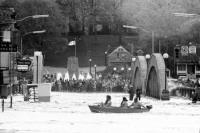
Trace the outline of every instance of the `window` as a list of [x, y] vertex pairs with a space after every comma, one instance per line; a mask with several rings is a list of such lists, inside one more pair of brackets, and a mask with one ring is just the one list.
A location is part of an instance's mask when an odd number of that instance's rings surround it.
[[180, 51], [178, 50], [180, 49], [175, 49], [175, 57], [178, 58], [179, 58]]
[[121, 57], [120, 56], [119, 52], [118, 54], [117, 52], [117, 58]]
[[184, 64], [178, 64], [178, 71], [186, 71], [186, 65]]

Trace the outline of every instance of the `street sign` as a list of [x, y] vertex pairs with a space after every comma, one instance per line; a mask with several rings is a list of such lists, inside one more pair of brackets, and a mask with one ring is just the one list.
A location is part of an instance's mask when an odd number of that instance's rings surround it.
[[29, 68], [29, 66], [27, 65], [17, 65], [17, 70], [20, 72], [27, 72]]
[[8, 43], [1, 43], [0, 46], [0, 52], [17, 52], [17, 45], [15, 45]]
[[24, 59], [17, 59], [17, 70], [20, 72], [27, 72], [29, 70], [29, 66], [30, 66], [32, 62], [30, 60]]
[[24, 59], [17, 59], [17, 65], [26, 65], [30, 66], [32, 62], [30, 60]]

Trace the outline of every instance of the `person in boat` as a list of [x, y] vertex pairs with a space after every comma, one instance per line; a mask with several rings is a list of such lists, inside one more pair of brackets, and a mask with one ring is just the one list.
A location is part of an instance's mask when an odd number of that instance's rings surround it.
[[123, 97], [122, 101], [120, 105], [120, 107], [124, 107], [122, 108], [126, 107], [124, 108], [128, 107], [128, 102], [126, 101], [129, 101], [125, 98], [127, 97]]
[[135, 108], [142, 109], [140, 108], [145, 107], [143, 104], [138, 101], [138, 98], [135, 98], [134, 101], [130, 106], [130, 107]]
[[111, 100], [111, 96], [109, 95], [106, 96], [106, 101], [105, 102], [101, 104], [101, 106], [106, 107], [110, 107], [112, 104]]

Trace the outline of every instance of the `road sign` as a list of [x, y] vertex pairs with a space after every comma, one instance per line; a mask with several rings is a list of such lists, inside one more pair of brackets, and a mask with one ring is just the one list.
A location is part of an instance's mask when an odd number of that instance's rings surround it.
[[0, 52], [17, 52], [17, 45], [15, 45], [8, 43], [1, 43], [0, 46]]
[[32, 62], [30, 60], [24, 59], [17, 59], [17, 65], [26, 65], [30, 66]]

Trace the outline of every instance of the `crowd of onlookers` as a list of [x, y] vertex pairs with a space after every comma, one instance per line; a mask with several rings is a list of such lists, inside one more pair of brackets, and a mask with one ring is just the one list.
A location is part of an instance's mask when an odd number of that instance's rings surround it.
[[101, 92], [127, 92], [130, 85], [130, 80], [126, 79], [123, 79], [119, 76], [113, 75], [109, 77], [105, 78], [102, 77], [95, 80], [94, 78], [82, 80], [66, 80], [62, 78], [58, 79], [57, 79], [55, 74], [53, 75], [44, 75], [43, 78], [44, 82], [47, 82], [52, 83], [52, 91], [62, 91], [79, 92], [92, 92], [96, 91]]

